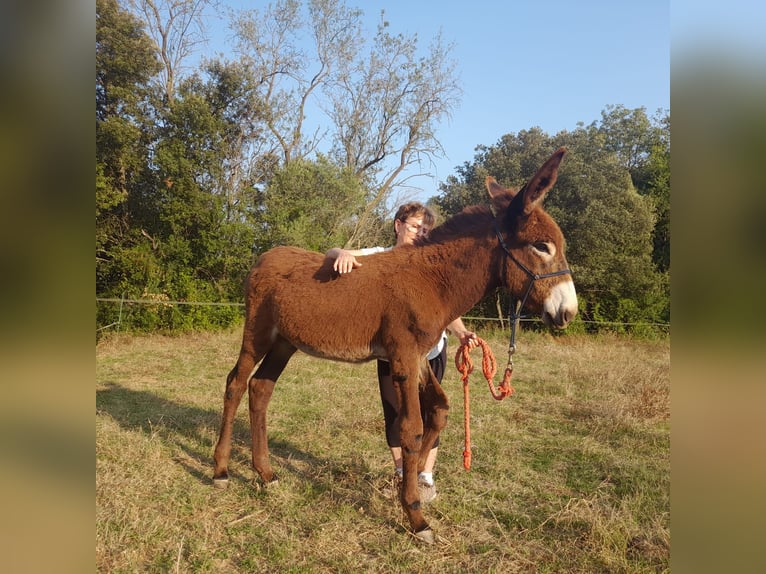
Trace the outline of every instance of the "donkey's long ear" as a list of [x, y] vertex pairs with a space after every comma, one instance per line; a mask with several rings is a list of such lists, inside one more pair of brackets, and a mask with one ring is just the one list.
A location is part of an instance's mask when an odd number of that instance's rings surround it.
[[494, 177], [488, 175], [485, 179], [485, 184], [492, 203], [493, 207], [497, 213], [503, 212], [508, 206], [511, 200], [515, 194], [515, 190], [505, 188], [499, 184], [497, 182]]
[[566, 147], [561, 147], [555, 152], [528, 182], [521, 191], [523, 204], [522, 210], [524, 215], [530, 214], [543, 199], [546, 194], [553, 186], [557, 179], [559, 165], [567, 151]]

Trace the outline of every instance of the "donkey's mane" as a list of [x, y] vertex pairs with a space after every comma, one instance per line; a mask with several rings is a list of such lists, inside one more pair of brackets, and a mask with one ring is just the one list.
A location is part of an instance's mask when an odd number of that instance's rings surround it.
[[443, 223], [432, 230], [425, 239], [421, 240], [422, 245], [443, 242], [457, 236], [483, 236], [487, 234], [487, 217], [491, 217], [491, 212], [488, 206], [480, 205], [466, 206], [461, 212], [450, 218]]

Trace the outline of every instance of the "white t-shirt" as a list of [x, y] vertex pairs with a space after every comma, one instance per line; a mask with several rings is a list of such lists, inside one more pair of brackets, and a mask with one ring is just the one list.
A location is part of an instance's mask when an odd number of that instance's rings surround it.
[[[432, 348], [427, 355], [427, 359], [431, 360], [437, 357], [442, 351], [447, 342], [447, 336], [446, 331], [443, 331], [439, 340], [435, 347]], [[394, 247], [386, 247], [375, 246], [377, 247], [364, 248], [357, 250], [360, 256], [366, 256], [391, 250]]]

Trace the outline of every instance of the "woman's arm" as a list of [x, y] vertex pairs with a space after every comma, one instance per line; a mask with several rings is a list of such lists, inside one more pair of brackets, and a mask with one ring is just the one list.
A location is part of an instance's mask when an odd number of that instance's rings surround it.
[[356, 258], [357, 257], [377, 253], [385, 249], [379, 247], [351, 250], [336, 247], [326, 251], [326, 257], [334, 260], [333, 269], [340, 274], [348, 273], [362, 265]]

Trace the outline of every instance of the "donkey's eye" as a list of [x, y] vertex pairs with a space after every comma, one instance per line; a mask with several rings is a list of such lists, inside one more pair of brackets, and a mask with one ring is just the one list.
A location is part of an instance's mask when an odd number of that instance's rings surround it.
[[531, 247], [537, 255], [541, 257], [545, 260], [549, 260], [551, 258], [556, 255], [556, 248], [555, 244], [551, 242], [541, 241], [537, 241], [532, 243]]

